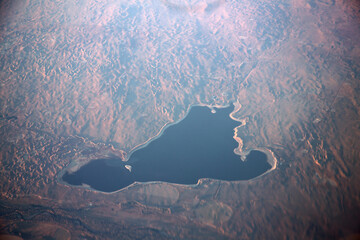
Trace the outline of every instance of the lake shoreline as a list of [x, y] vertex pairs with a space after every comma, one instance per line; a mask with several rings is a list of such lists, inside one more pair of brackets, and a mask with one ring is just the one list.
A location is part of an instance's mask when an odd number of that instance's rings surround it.
[[230, 118], [237, 122], [242, 123], [234, 128], [234, 135], [233, 137], [236, 142], [238, 142], [238, 147], [234, 149], [234, 153], [239, 156], [242, 161], [246, 161], [246, 157], [252, 150], [263, 152], [267, 157], [267, 161], [271, 166], [271, 168], [260, 175], [250, 179], [246, 180], [237, 180], [233, 181], [221, 180], [209, 178], [200, 178], [196, 184], [186, 184], [172, 183], [164, 181], [135, 182], [121, 189], [110, 192], [106, 192], [99, 190], [93, 188], [86, 184], [78, 185], [73, 185], [66, 182], [62, 179], [64, 174], [78, 171], [82, 167], [92, 161], [102, 159], [107, 159], [111, 156], [98, 157], [85, 162], [80, 162], [76, 160], [71, 162], [68, 166], [61, 170], [57, 178], [57, 181], [62, 184], [73, 187], [80, 187], [99, 192], [110, 194], [124, 190], [137, 185], [160, 183], [164, 183], [174, 185], [195, 187], [205, 180], [217, 181], [232, 182], [247, 182], [255, 180], [269, 173], [277, 168], [277, 160], [272, 151], [266, 148], [261, 147], [250, 149], [243, 151], [242, 146], [243, 148], [242, 139], [237, 135], [238, 129], [246, 125], [245, 119], [239, 119], [234, 117], [234, 114], [241, 109], [241, 104], [237, 102], [224, 105], [218, 105], [202, 104], [202, 103], [191, 105], [188, 109], [184, 117], [177, 121], [171, 122], [166, 123], [160, 130], [156, 135], [150, 138], [145, 142], [134, 147], [127, 156], [126, 159], [119, 159], [124, 165], [130, 158], [133, 153], [140, 149], [144, 148], [153, 141], [160, 137], [167, 128], [174, 125], [178, 123], [187, 117], [193, 107], [199, 106], [202, 107], [206, 107], [210, 109], [213, 114], [217, 111], [213, 108], [218, 108], [218, 109], [230, 107], [233, 103], [234, 108], [229, 115]]

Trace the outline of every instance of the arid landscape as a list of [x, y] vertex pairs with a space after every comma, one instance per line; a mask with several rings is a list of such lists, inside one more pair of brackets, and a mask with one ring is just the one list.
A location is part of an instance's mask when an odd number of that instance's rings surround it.
[[[0, 3], [0, 239], [332, 239], [360, 239], [360, 145], [360, 2], [353, 0], [242, 0], [153, 0], [109, 1], [5, 0]], [[69, 167], [86, 165], [91, 160], [114, 157], [126, 160], [132, 151], [159, 134], [165, 125], [182, 120], [192, 105], [225, 106], [231, 103], [237, 105], [231, 117], [240, 121], [235, 131], [235, 140], [240, 144], [237, 153], [245, 153], [251, 149], [263, 149], [278, 161], [270, 173], [248, 181], [224, 181], [203, 179], [195, 186], [165, 183], [135, 184], [121, 191], [106, 193], [65, 184], [58, 178]]]

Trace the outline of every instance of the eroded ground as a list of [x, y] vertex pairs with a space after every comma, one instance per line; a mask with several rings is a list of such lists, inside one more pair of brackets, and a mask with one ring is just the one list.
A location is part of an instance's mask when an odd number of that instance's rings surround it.
[[[186, 3], [178, 1], [82, 1], [1, 1], [0, 54], [0, 169], [1, 197], [0, 225], [1, 237], [7, 235], [37, 239], [51, 236], [56, 239], [76, 239], [82, 237], [98, 239], [182, 239], [215, 239], [344, 238], [356, 237], [360, 232], [360, 189], [359, 185], [360, 131], [360, 46], [359, 3], [355, 1], [190, 1]], [[182, 118], [190, 106], [195, 104], [223, 105], [236, 101], [242, 106], [232, 117], [247, 123], [238, 129], [243, 151], [254, 148], [270, 148], [278, 161], [275, 171], [249, 182], [227, 182], [203, 180], [196, 188], [164, 183], [137, 185], [116, 193], [106, 194], [60, 184], [56, 181], [59, 173], [73, 161], [86, 161], [107, 156], [116, 156], [124, 159], [131, 150], [156, 135], [165, 124]]]

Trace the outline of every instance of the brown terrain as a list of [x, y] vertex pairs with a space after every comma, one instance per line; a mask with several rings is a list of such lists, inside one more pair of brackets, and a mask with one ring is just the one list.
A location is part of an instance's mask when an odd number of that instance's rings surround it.
[[[99, 1], [16, 0], [0, 2], [0, 239], [302, 239], [360, 239], [360, 152], [360, 2], [355, 0], [242, 0], [223, 0]], [[165, 124], [182, 119], [191, 105], [197, 104], [224, 105], [237, 101], [242, 107], [231, 116], [246, 123], [236, 131], [243, 151], [255, 148], [269, 149], [278, 160], [276, 169], [254, 180], [233, 182], [203, 179], [196, 187], [164, 183], [136, 184], [124, 190], [108, 194], [85, 188], [66, 185], [58, 181], [59, 174], [70, 164], [84, 164], [93, 159], [117, 156], [125, 160], [133, 149], [155, 136]]]

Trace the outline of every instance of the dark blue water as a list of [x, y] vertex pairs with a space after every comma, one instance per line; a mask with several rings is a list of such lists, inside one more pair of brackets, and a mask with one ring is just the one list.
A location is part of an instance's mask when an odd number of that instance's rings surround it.
[[[210, 109], [206, 107], [194, 106], [183, 120], [165, 129], [161, 135], [146, 146], [137, 150], [131, 155], [129, 160], [125, 163], [118, 159], [99, 159], [91, 162], [73, 173], [65, 173], [63, 177], [64, 181], [74, 185], [88, 184], [95, 189], [106, 192], [112, 192], [128, 186], [134, 182], [144, 182], [159, 181], [182, 184], [196, 184], [200, 178], [208, 178], [231, 181], [246, 180], [254, 178], [269, 170], [271, 166], [267, 161], [267, 157], [265, 153], [255, 150], [251, 151], [244, 162], [233, 152], [238, 144], [233, 138], [234, 128], [240, 124], [228, 116], [233, 110], [234, 106], [216, 109], [216, 113], [211, 113]], [[129, 170], [124, 165], [129, 165], [133, 168]]]

